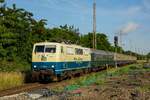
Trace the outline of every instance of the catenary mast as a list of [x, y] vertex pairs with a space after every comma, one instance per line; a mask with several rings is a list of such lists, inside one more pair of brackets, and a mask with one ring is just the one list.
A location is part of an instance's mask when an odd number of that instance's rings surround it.
[[96, 34], [96, 0], [94, 0], [93, 7], [93, 49], [96, 49], [97, 47]]

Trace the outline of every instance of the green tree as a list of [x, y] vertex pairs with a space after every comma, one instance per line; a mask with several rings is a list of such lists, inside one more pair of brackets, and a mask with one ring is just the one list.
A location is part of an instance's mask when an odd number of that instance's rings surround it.
[[87, 33], [89, 34], [81, 35], [80, 40], [80, 44], [85, 47], [92, 48], [93, 47], [92, 44], [93, 34], [91, 33]]
[[150, 60], [150, 51], [147, 55], [147, 60]]
[[71, 26], [66, 25], [62, 26], [58, 27], [60, 28], [56, 28], [48, 29], [48, 34], [45, 35], [47, 35], [46, 38], [47, 36], [46, 40], [54, 42], [67, 42], [75, 44], [78, 43], [79, 39], [80, 40], [79, 34], [76, 28], [73, 27], [75, 26]]
[[102, 33], [98, 33], [96, 34], [97, 42], [97, 49], [103, 50], [110, 51], [111, 47], [111, 44], [110, 44], [106, 35]]
[[4, 0], [0, 0], [0, 3], [4, 3], [6, 1]]
[[[114, 47], [112, 46], [111, 45], [108, 40], [107, 36], [105, 34], [101, 33], [97, 33], [96, 35], [97, 41], [97, 49], [101, 50], [112, 51], [113, 51]], [[92, 44], [93, 46], [92, 42], [93, 44], [93, 33], [87, 33], [89, 34], [81, 35], [80, 40], [80, 44], [83, 46], [91, 48], [93, 47]]]
[[[40, 30], [40, 29], [44, 30], [45, 29], [43, 21], [36, 22], [36, 20], [32, 18], [33, 16], [33, 14], [23, 9], [16, 8], [16, 6], [17, 5], [13, 4], [12, 8], [6, 7], [6, 6], [4, 3], [0, 8], [0, 57], [1, 62], [0, 63], [3, 61], [15, 62], [19, 60], [19, 61], [26, 62], [31, 62], [31, 55], [32, 49], [34, 42], [33, 40], [36, 39], [33, 37], [35, 37], [33, 33], [35, 33], [35, 30]], [[34, 27], [39, 27], [35, 29]], [[7, 63], [6, 67], [8, 65]], [[44, 27], [41, 27], [42, 26]]]

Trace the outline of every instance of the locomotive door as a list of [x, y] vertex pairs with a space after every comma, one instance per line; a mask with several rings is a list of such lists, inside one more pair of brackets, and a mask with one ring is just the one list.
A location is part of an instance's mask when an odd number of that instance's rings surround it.
[[65, 57], [66, 59], [66, 55], [64, 47], [65, 46], [61, 46], [61, 59], [62, 65], [62, 69], [66, 69], [67, 67], [67, 63]]

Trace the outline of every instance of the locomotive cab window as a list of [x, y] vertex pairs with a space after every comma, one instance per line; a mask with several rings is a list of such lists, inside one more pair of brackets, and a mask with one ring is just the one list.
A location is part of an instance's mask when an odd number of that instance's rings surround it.
[[45, 53], [56, 53], [56, 46], [54, 45], [46, 45], [45, 48]]
[[38, 53], [43, 53], [44, 51], [44, 45], [38, 45], [35, 47], [35, 51], [33, 52]]

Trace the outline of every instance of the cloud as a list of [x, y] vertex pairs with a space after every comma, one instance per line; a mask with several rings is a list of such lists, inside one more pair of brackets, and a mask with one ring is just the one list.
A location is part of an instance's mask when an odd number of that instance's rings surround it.
[[122, 34], [125, 34], [136, 31], [139, 27], [140, 25], [136, 23], [130, 22], [128, 23], [123, 27], [120, 29], [122, 30], [120, 30]]

